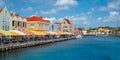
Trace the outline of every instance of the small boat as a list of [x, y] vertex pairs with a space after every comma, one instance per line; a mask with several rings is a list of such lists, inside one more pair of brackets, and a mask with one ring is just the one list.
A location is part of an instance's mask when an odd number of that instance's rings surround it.
[[82, 38], [82, 35], [78, 34], [80, 35], [76, 35], [76, 38]]

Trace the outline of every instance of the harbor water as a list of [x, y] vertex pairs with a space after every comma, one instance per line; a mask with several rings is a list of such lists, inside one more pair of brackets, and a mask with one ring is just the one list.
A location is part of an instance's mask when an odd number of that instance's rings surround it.
[[53, 43], [48, 44], [44, 45], [37, 46], [26, 48], [17, 49], [3, 52], [0, 52], [0, 60], [120, 60], [120, 37], [106, 36], [86, 36], [80, 39], [77, 39], [65, 41]]

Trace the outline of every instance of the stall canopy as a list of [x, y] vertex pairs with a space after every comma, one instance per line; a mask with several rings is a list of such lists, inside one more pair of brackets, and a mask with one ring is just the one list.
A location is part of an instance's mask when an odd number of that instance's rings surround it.
[[13, 32], [19, 35], [27, 35], [23, 33], [23, 32], [15, 30], [10, 30], [10, 32], [12, 32], [13, 34]]
[[0, 29], [0, 33], [4, 35], [5, 36], [9, 36], [14, 35], [9, 32], [10, 31], [1, 30]]
[[45, 33], [47, 35], [51, 34], [48, 32], [50, 31], [43, 31], [43, 33]]
[[4, 34], [0, 33], [0, 36], [4, 36]]
[[12, 31], [8, 31], [13, 35], [11, 36], [18, 36], [21, 35], [17, 33]]
[[65, 32], [63, 33], [68, 34], [69, 34], [69, 35], [73, 33]]
[[62, 35], [66, 35], [66, 33], [64, 32], [58, 32], [58, 34]]
[[45, 35], [45, 34], [39, 31], [32, 30], [28, 30], [31, 32], [35, 34], [36, 35]]
[[48, 32], [52, 35], [60, 35], [58, 33], [54, 32]]
[[26, 30], [27, 31], [20, 31], [27, 35], [35, 35], [35, 34], [31, 32]]

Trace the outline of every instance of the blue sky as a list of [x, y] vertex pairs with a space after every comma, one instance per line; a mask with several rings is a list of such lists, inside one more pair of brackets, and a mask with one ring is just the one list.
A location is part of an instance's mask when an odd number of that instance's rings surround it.
[[33, 15], [42, 16], [46, 18], [47, 18], [59, 21], [64, 18], [68, 18], [72, 21], [74, 22], [76, 28], [77, 27], [83, 27], [87, 28], [91, 27], [108, 26], [116, 27], [119, 26], [120, 28], [120, 0], [0, 0], [0, 7], [1, 9], [5, 7], [6, 5], [7, 7], [8, 8], [10, 12], [14, 12], [22, 16], [24, 16], [28, 18], [29, 17]]

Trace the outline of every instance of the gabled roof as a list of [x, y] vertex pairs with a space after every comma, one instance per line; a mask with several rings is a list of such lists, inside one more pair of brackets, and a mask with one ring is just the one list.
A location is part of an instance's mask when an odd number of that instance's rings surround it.
[[49, 23], [51, 22], [49, 20], [45, 20], [43, 17], [33, 16], [29, 18], [27, 18], [28, 23], [29, 22], [36, 21]]
[[21, 16], [17, 15], [19, 14], [11, 13], [12, 14], [10, 15], [14, 17], [15, 15], [18, 19], [18, 17], [24, 18], [26, 17]]
[[2, 11], [2, 9], [0, 9], [0, 14]]
[[64, 20], [69, 24], [71, 24], [70, 20], [65, 18]]

